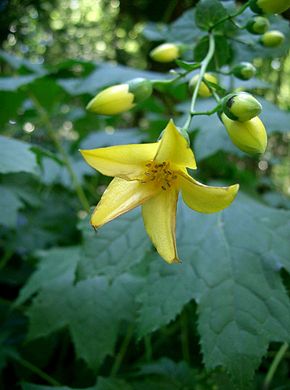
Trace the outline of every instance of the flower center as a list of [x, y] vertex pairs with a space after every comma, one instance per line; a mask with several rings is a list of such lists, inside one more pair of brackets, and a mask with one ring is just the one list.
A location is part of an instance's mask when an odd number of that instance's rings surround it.
[[174, 171], [170, 170], [170, 163], [168, 162], [157, 163], [153, 161], [146, 163], [146, 168], [147, 168], [144, 174], [144, 176], [141, 182], [143, 183], [154, 182], [164, 190], [166, 190], [170, 188], [172, 184], [177, 178], [177, 176]]

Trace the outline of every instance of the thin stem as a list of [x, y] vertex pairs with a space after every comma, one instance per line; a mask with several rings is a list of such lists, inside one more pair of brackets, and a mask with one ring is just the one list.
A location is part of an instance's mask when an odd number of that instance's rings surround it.
[[231, 15], [228, 15], [221, 19], [217, 22], [211, 27], [210, 31], [213, 31], [216, 27], [225, 22], [233, 19], [237, 16], [243, 13], [249, 5], [249, 1], [246, 3], [237, 10], [237, 12]]
[[42, 106], [34, 95], [30, 94], [30, 97], [34, 104], [44, 125], [45, 125], [49, 135], [56, 147], [62, 157], [64, 163], [68, 171], [75, 189], [76, 193], [83, 208], [88, 212], [90, 211], [90, 207], [86, 196], [80, 184], [72, 166], [69, 158], [65, 150], [62, 146], [57, 136], [56, 135], [46, 110]]
[[217, 106], [212, 109], [213, 110], [203, 111], [199, 111], [201, 112], [196, 111], [192, 113], [192, 116], [205, 115], [211, 115], [217, 112], [219, 108], [219, 105], [217, 105]]
[[188, 327], [188, 320], [186, 311], [184, 310], [181, 315], [180, 319], [181, 337], [181, 345], [183, 357], [183, 360], [187, 361], [189, 364], [190, 360], [189, 342]]
[[132, 337], [134, 328], [131, 324], [128, 328], [127, 332], [124, 339], [122, 343], [119, 351], [117, 355], [114, 363], [111, 370], [110, 376], [115, 376], [119, 370], [122, 362], [126, 353], [128, 346]]
[[41, 378], [48, 383], [53, 386], [61, 386], [61, 383], [60, 383], [49, 375], [44, 372], [36, 366], [30, 362], [24, 359], [17, 354], [12, 352], [9, 352], [9, 355], [12, 359], [16, 361], [24, 367], [28, 369], [32, 372], [37, 375]]
[[195, 105], [198, 94], [199, 89], [208, 66], [213, 56], [215, 48], [215, 42], [213, 34], [209, 34], [209, 48], [206, 56], [202, 62], [200, 71], [198, 79], [192, 96], [190, 111], [189, 115], [183, 127], [184, 131], [188, 131], [194, 112]]
[[264, 390], [268, 390], [270, 387], [270, 385], [277, 369], [287, 350], [289, 346], [286, 342], [281, 346], [272, 362], [272, 363], [269, 369], [264, 382], [264, 387], [263, 385]]
[[144, 338], [145, 350], [146, 361], [149, 363], [152, 359], [152, 350], [151, 337], [150, 335], [146, 335]]

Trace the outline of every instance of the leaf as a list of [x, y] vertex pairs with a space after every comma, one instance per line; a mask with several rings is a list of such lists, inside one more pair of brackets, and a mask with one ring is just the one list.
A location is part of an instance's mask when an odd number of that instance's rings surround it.
[[45, 336], [66, 326], [69, 330], [75, 347], [77, 356], [85, 361], [93, 370], [97, 370], [106, 356], [113, 353], [116, 340], [121, 320], [131, 320], [135, 309], [134, 297], [139, 287], [139, 278], [123, 274], [110, 285], [108, 280], [104, 277], [98, 277], [81, 281], [74, 285], [64, 278], [58, 278], [42, 289], [33, 302], [27, 313], [30, 323], [28, 338], [32, 339]]
[[36, 174], [37, 172], [37, 165], [35, 155], [30, 151], [31, 145], [24, 142], [9, 138], [0, 136], [0, 173], [4, 173], [25, 172]]
[[18, 298], [15, 303], [15, 305], [21, 305], [28, 299], [37, 292], [55, 282], [59, 279], [65, 283], [73, 283], [75, 277], [75, 273], [78, 261], [80, 260], [80, 247], [67, 247], [65, 248], [56, 248], [46, 251], [39, 251], [37, 254], [39, 261], [37, 270], [32, 275], [26, 284], [21, 290]]
[[216, 0], [200, 0], [196, 6], [195, 19], [196, 24], [200, 29], [208, 31], [219, 21], [223, 18], [227, 16], [226, 10], [223, 6], [220, 1]]
[[23, 204], [17, 195], [16, 195], [14, 191], [1, 185], [0, 186], [0, 224], [11, 228], [15, 227], [17, 223], [17, 219], [18, 211], [23, 205]]
[[82, 388], [80, 389], [63, 386], [58, 387], [54, 386], [53, 387], [49, 386], [37, 385], [29, 383], [22, 383], [22, 390], [132, 390], [131, 386], [124, 381], [119, 379], [99, 377], [96, 385], [88, 388]]
[[176, 62], [179, 67], [185, 70], [189, 71], [194, 70], [200, 67], [200, 63], [198, 62], [191, 62], [180, 60], [177, 59]]
[[34, 75], [27, 75], [27, 76], [7, 77], [1, 77], [0, 80], [0, 90], [3, 91], [14, 91], [23, 86], [29, 84], [35, 80], [35, 79], [40, 76]]
[[80, 148], [83, 149], [90, 149], [100, 147], [118, 145], [133, 143], [140, 143], [144, 136], [140, 131], [135, 128], [129, 129], [121, 129], [113, 130], [113, 132], [100, 131], [89, 134], [81, 143]]
[[199, 305], [199, 328], [202, 350], [207, 368], [212, 369], [219, 366], [225, 367], [236, 383], [239, 389], [247, 389], [255, 369], [266, 352], [270, 341], [284, 342], [290, 340], [290, 302], [279, 274], [282, 267], [290, 272], [290, 243], [289, 238], [290, 212], [267, 207], [241, 194], [230, 207], [223, 212], [207, 215], [191, 212], [184, 205], [180, 206], [177, 223], [179, 256], [183, 261], [182, 265], [171, 267], [154, 264], [139, 299], [141, 304], [138, 329], [139, 336], [165, 325], [177, 315], [185, 304], [193, 297]]
[[[215, 45], [216, 49], [214, 53], [213, 59], [211, 60], [207, 69], [210, 70], [217, 70], [221, 67], [225, 65], [230, 64], [232, 57], [232, 49], [228, 41], [225, 37], [221, 36], [215, 36]], [[196, 45], [194, 49], [194, 60], [199, 62], [203, 60], [208, 52], [209, 40], [208, 35], [200, 39]]]
[[88, 219], [84, 220], [81, 226], [84, 236], [83, 255], [78, 267], [78, 276], [81, 278], [93, 277], [100, 274], [108, 275], [112, 277], [120, 274], [140, 263], [147, 251], [151, 250], [151, 244], [145, 232], [141, 216], [140, 210], [137, 209], [118, 218], [104, 226], [96, 232], [91, 227]]

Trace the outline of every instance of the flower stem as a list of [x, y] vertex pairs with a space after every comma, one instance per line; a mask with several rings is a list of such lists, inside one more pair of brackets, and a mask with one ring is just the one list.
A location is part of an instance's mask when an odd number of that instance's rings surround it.
[[54, 143], [56, 148], [62, 157], [63, 162], [65, 165], [71, 178], [74, 187], [77, 195], [82, 206], [85, 211], [89, 212], [90, 208], [89, 203], [85, 194], [80, 184], [71, 164], [69, 157], [65, 150], [62, 146], [55, 132], [48, 116], [47, 112], [39, 102], [37, 98], [34, 95], [30, 94], [30, 98], [33, 102], [37, 111], [38, 111], [40, 117], [47, 130], [50, 137]]
[[24, 367], [28, 369], [35, 374], [51, 385], [57, 387], [62, 385], [56, 380], [49, 375], [44, 372], [36, 366], [30, 362], [24, 359], [16, 353], [10, 351], [8, 354], [10, 358], [11, 358], [16, 361]]
[[289, 346], [288, 343], [285, 342], [280, 348], [277, 353], [267, 373], [263, 386], [264, 390], [268, 390], [270, 387], [270, 385], [277, 369], [287, 350]]
[[214, 35], [210, 33], [209, 36], [209, 48], [206, 56], [202, 62], [198, 79], [192, 96], [190, 111], [189, 115], [183, 127], [183, 130], [188, 131], [191, 121], [191, 120], [194, 115], [194, 110], [196, 101], [198, 94], [199, 89], [205, 73], [210, 62], [213, 56], [215, 49], [215, 42]]
[[110, 376], [115, 376], [119, 370], [122, 362], [125, 355], [131, 339], [132, 337], [134, 328], [131, 324], [128, 328], [127, 332], [124, 339], [122, 343], [119, 351], [117, 355], [114, 363], [111, 370]]
[[233, 14], [232, 15], [228, 15], [221, 19], [217, 22], [211, 27], [210, 31], [212, 31], [219, 25], [229, 20], [231, 20], [235, 18], [237, 16], [243, 13], [249, 5], [249, 1], [242, 6]]

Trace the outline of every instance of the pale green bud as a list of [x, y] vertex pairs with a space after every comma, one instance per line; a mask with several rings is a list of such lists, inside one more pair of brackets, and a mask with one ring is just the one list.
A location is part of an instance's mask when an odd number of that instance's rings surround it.
[[180, 55], [180, 46], [174, 43], [165, 43], [160, 45], [153, 49], [150, 53], [150, 57], [155, 61], [164, 63], [171, 62], [177, 59]]
[[89, 102], [87, 106], [87, 110], [101, 115], [115, 115], [129, 110], [139, 103], [147, 98], [151, 95], [152, 91], [152, 85], [151, 81], [141, 78], [137, 78], [131, 80], [126, 83], [112, 86], [102, 91], [98, 94]]
[[273, 31], [269, 31], [262, 35], [260, 42], [263, 46], [268, 47], [277, 47], [281, 45], [285, 39], [285, 37], [283, 33], [277, 30], [271, 30]]
[[[211, 91], [206, 84], [202, 81], [199, 88], [198, 95], [202, 97], [208, 97], [212, 95]], [[192, 77], [189, 83], [189, 88], [192, 92], [194, 90], [197, 84], [199, 78], [199, 74], [196, 74], [196, 75]], [[205, 73], [204, 75], [204, 79], [209, 82], [216, 84], [218, 83], [218, 79], [213, 75], [209, 73]]]
[[222, 108], [224, 113], [231, 119], [235, 121], [243, 122], [248, 121], [253, 118], [260, 114], [262, 110], [262, 106], [251, 94], [244, 92], [239, 92], [231, 94], [225, 96], [222, 100]]
[[257, 34], [259, 35], [265, 33], [269, 28], [270, 24], [268, 19], [262, 16], [256, 16], [249, 20], [246, 26], [247, 30], [253, 34]]
[[221, 116], [222, 121], [224, 124], [230, 138], [234, 145], [244, 152], [251, 154], [260, 154], [265, 152], [267, 145], [267, 134], [264, 126], [261, 120], [257, 116], [248, 121], [244, 122], [233, 121], [229, 118], [223, 113]]
[[256, 72], [256, 70], [255, 66], [248, 62], [241, 62], [241, 63], [236, 65], [232, 68], [232, 72], [234, 76], [242, 80], [248, 80], [255, 76]]
[[290, 0], [250, 0], [250, 7], [253, 11], [253, 12], [261, 14], [272, 14], [281, 13], [287, 10], [290, 6]]

